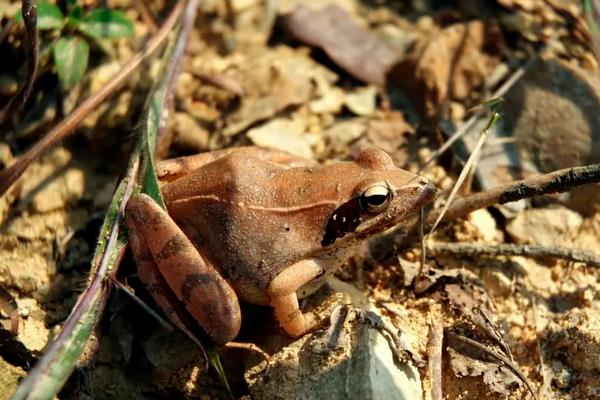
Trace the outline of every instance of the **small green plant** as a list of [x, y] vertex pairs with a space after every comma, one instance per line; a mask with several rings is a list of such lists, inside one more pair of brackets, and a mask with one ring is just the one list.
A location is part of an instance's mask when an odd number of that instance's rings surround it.
[[[76, 0], [67, 0], [67, 11], [66, 16], [58, 6], [45, 1], [38, 1], [37, 8], [37, 29], [42, 30], [54, 30], [58, 32], [59, 39], [52, 46], [52, 54], [60, 82], [64, 88], [68, 88], [80, 82], [85, 74], [88, 64], [90, 45], [90, 39], [113, 39], [133, 36], [133, 24], [121, 11], [104, 8], [97, 8], [85, 13], [83, 7], [77, 4]], [[20, 12], [17, 16], [17, 20], [22, 21], [22, 16]]]

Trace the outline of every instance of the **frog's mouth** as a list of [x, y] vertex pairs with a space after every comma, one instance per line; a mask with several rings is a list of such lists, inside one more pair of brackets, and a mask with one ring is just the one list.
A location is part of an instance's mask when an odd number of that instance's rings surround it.
[[358, 199], [352, 199], [335, 210], [328, 221], [321, 244], [326, 246], [348, 240], [363, 240], [374, 234], [382, 232], [396, 225], [433, 200], [437, 192], [436, 188], [430, 183], [419, 183], [398, 188], [394, 192], [393, 198], [387, 208], [378, 214], [370, 214], [361, 209]]

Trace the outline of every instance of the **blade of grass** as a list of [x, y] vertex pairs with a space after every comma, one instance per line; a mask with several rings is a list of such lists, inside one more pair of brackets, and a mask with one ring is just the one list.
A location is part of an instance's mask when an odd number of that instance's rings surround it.
[[498, 102], [492, 102], [490, 103], [486, 102], [486, 104], [490, 104], [492, 110], [492, 114], [485, 129], [483, 130], [477, 143], [461, 172], [445, 204], [427, 236], [430, 236], [434, 231], [442, 219], [464, 181], [478, 157], [489, 131], [489, 130], [499, 117], [497, 109], [500, 103]]
[[12, 165], [0, 173], [0, 196], [2, 196], [22, 174], [33, 161], [46, 151], [73, 133], [75, 129], [89, 114], [93, 110], [124, 84], [130, 75], [134, 71], [156, 51], [172, 31], [186, 2], [180, 1], [175, 4], [173, 9], [161, 28], [146, 44], [144, 48], [128, 61], [118, 73], [107, 81], [106, 85], [88, 98], [24, 154]]
[[[141, 128], [142, 154], [142, 191], [150, 196], [164, 209], [165, 207], [160, 190], [154, 167], [154, 149], [164, 130], [171, 110], [175, 85], [182, 66], [182, 62], [190, 33], [193, 28], [197, 9], [201, 0], [190, 0], [184, 12], [181, 31], [178, 37], [172, 57], [172, 61], [161, 76], [165, 77], [158, 83], [154, 91], [154, 95], [150, 97], [147, 106], [148, 111]], [[208, 360], [217, 373], [220, 379], [227, 389], [230, 390], [220, 359], [212, 343], [204, 338], [195, 336], [187, 329], [183, 331], [196, 343], [201, 347]]]
[[120, 228], [120, 216], [131, 193], [134, 181], [139, 166], [135, 154], [125, 177], [120, 183], [114, 195], [103, 225], [92, 266], [93, 277], [89, 285], [79, 298], [76, 304], [58, 336], [48, 347], [29, 375], [23, 380], [12, 397], [13, 400], [30, 399], [50, 399], [54, 398], [73, 370], [78, 359], [102, 311], [107, 298], [107, 291], [108, 287], [104, 284], [107, 271], [120, 260], [126, 243], [123, 237], [119, 236]]
[[[49, 346], [29, 375], [22, 381], [12, 398], [13, 400], [28, 399], [53, 399], [70, 375], [103, 311], [109, 289], [106, 278], [109, 270], [117, 268], [126, 247], [126, 238], [121, 232], [122, 217], [125, 206], [131, 194], [138, 175], [142, 145], [141, 140], [132, 155], [125, 175], [116, 189], [102, 228], [92, 264], [92, 278], [88, 286], [81, 295], [58, 336]], [[176, 6], [161, 31], [168, 27], [167, 32], [171, 31], [181, 9]], [[162, 58], [164, 64], [170, 62], [175, 37], [171, 37], [171, 43]], [[165, 39], [169, 34], [161, 36]], [[181, 2], [177, 5], [186, 5]]]

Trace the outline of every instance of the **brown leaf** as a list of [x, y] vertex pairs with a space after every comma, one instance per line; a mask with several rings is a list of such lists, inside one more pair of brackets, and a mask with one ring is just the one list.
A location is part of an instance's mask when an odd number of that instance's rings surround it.
[[17, 336], [18, 332], [19, 320], [18, 309], [16, 301], [12, 295], [0, 284], [0, 309], [10, 316], [10, 332], [13, 336]]
[[439, 114], [440, 106], [450, 100], [465, 100], [476, 89], [481, 86], [500, 61], [500, 49], [503, 45], [503, 41], [496, 28], [487, 26], [480, 20], [467, 23], [458, 23], [441, 30], [425, 43], [420, 44], [410, 58], [400, 63], [394, 74], [398, 83], [412, 96], [419, 96], [414, 99], [418, 104], [421, 111], [427, 118], [431, 118]]
[[283, 17], [284, 24], [291, 33], [299, 40], [311, 46], [321, 48], [334, 62], [351, 75], [357, 79], [367, 83], [385, 84], [387, 71], [399, 60], [400, 54], [372, 33], [357, 24], [346, 11], [334, 4], [319, 10], [312, 10], [303, 6], [299, 6], [292, 12]]

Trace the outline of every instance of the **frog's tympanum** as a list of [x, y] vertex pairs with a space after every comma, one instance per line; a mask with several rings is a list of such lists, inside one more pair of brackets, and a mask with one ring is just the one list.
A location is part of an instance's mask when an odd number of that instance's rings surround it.
[[132, 251], [137, 262], [139, 277], [176, 326], [182, 324], [172, 305], [173, 299], [184, 304], [188, 312], [218, 345], [234, 340], [240, 328], [241, 318], [238, 299], [249, 303], [272, 306], [282, 328], [291, 336], [300, 336], [315, 326], [316, 320], [312, 314], [300, 312], [298, 300], [312, 293], [355, 252], [362, 241], [397, 224], [433, 199], [436, 190], [424, 178], [396, 167], [385, 152], [372, 149], [363, 151], [356, 160], [319, 166], [280, 151], [247, 147], [164, 161], [157, 166], [157, 174], [164, 184], [161, 188], [167, 211], [162, 210], [148, 195], [136, 194], [128, 201], [126, 217]]

